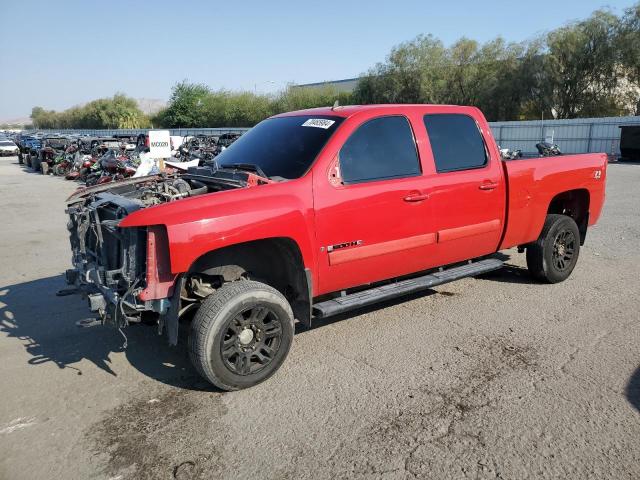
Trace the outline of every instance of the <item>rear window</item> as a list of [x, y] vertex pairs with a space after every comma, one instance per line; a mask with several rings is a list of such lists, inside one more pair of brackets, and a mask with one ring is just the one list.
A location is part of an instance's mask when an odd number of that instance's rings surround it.
[[475, 120], [467, 115], [455, 114], [433, 114], [424, 116], [424, 122], [429, 138], [437, 171], [438, 173], [479, 168], [487, 164], [487, 156], [484, 142]]
[[66, 148], [70, 142], [69, 140], [63, 139], [47, 139], [46, 141], [46, 145], [53, 148]]

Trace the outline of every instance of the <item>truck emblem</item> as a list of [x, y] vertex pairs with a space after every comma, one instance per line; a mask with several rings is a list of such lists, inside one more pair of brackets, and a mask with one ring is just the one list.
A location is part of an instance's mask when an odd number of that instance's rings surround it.
[[600, 179], [602, 174], [602, 171], [600, 170], [595, 170], [594, 173], [594, 179]]

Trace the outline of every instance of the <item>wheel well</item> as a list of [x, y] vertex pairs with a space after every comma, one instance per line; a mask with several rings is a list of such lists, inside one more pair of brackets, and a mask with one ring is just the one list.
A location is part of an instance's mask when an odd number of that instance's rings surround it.
[[585, 189], [576, 189], [560, 193], [555, 196], [550, 203], [547, 214], [561, 214], [569, 216], [574, 219], [578, 227], [580, 234], [580, 244], [583, 246], [586, 236], [589, 219], [589, 210], [590, 198], [589, 191]]
[[199, 274], [219, 279], [219, 283], [239, 280], [245, 278], [259, 281], [268, 284], [281, 292], [290, 303], [296, 319], [310, 326], [311, 316], [311, 277], [305, 268], [300, 250], [296, 242], [289, 238], [270, 238], [233, 245], [206, 253], [194, 262], [186, 276]]

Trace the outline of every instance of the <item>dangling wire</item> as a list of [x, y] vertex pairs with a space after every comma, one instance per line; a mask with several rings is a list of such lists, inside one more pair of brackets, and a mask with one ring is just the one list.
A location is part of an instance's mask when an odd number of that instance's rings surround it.
[[121, 327], [118, 326], [118, 330], [121, 335], [123, 336], [124, 340], [123, 349], [127, 350], [128, 343], [127, 338], [125, 334], [121, 328]]

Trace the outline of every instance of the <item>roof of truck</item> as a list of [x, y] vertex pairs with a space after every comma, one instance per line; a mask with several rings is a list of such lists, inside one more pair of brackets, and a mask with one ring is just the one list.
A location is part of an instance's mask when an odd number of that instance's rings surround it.
[[382, 112], [395, 111], [400, 111], [407, 112], [413, 110], [423, 111], [428, 107], [449, 110], [453, 113], [457, 110], [467, 112], [471, 109], [475, 109], [475, 107], [470, 107], [453, 105], [419, 104], [373, 104], [369, 105], [357, 105], [339, 106], [334, 109], [333, 107], [322, 107], [288, 112], [276, 115], [273, 117], [314, 115], [349, 117], [357, 113], [368, 111], [378, 111]]

